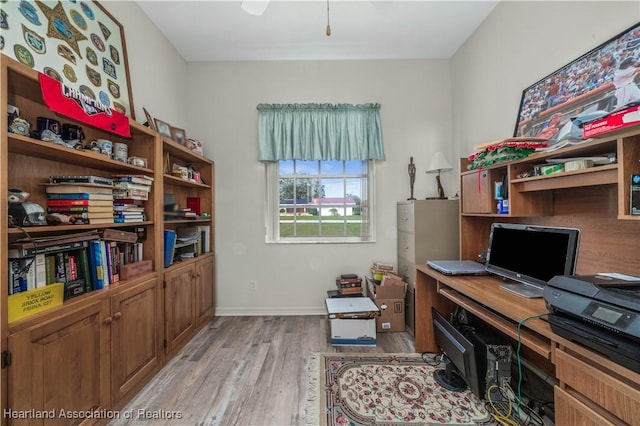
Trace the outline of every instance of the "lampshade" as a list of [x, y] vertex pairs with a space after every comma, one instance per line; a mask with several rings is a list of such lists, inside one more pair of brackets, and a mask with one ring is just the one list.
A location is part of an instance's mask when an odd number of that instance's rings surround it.
[[431, 159], [428, 169], [427, 168], [426, 173], [438, 173], [441, 171], [445, 171], [452, 170], [452, 166], [450, 164], [446, 159], [442, 152], [436, 152]]

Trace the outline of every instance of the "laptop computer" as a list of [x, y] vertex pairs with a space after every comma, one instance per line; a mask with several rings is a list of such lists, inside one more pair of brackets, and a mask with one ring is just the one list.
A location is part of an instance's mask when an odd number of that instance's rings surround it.
[[429, 260], [425, 263], [433, 269], [445, 275], [487, 275], [488, 273], [485, 268], [485, 265], [471, 260]]

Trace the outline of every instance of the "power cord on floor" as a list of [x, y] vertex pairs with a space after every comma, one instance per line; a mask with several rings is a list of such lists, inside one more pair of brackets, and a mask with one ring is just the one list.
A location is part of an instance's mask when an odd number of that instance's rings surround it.
[[502, 387], [495, 384], [487, 388], [486, 395], [488, 410], [491, 414], [492, 418], [502, 426], [520, 426], [525, 425], [544, 426], [544, 421], [533, 409], [522, 403], [509, 385], [505, 383]]

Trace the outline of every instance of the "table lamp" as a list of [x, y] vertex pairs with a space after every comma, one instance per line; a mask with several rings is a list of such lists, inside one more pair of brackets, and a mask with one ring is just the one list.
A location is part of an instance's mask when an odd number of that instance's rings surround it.
[[440, 172], [452, 170], [452, 167], [446, 159], [442, 152], [436, 152], [431, 159], [431, 161], [427, 170], [426, 173], [437, 173], [436, 177], [438, 193], [438, 198], [442, 199], [446, 198], [444, 192], [440, 179]]

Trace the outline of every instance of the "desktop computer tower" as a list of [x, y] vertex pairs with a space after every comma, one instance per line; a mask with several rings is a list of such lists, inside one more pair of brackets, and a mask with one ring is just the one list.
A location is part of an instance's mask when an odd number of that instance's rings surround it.
[[[474, 319], [471, 315], [467, 314], [467, 324], [458, 324], [460, 330], [473, 344], [475, 348], [476, 360], [476, 364], [484, 399], [490, 399], [497, 402], [504, 400], [500, 390], [506, 385], [510, 385], [511, 379], [511, 368], [513, 353], [513, 349], [506, 339], [501, 336], [497, 331], [487, 327], [479, 321]], [[491, 393], [487, 392], [491, 389]]]
[[471, 333], [471, 339], [476, 347], [476, 365], [478, 365], [478, 369], [484, 369], [479, 374], [482, 380], [481, 385], [484, 390], [484, 399], [495, 401], [502, 401], [502, 395], [500, 389], [507, 385], [511, 385], [511, 361], [513, 354], [513, 348], [499, 337], [495, 336], [495, 332], [491, 335], [483, 331], [475, 331]]

